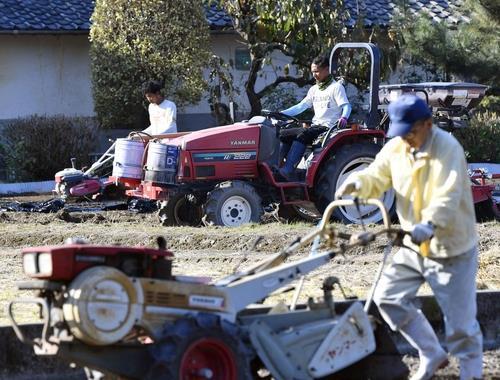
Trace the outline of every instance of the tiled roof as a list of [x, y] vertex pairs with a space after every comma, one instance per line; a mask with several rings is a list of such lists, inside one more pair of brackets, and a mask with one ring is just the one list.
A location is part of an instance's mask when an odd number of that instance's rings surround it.
[[[413, 15], [422, 13], [427, 14], [435, 21], [444, 21], [451, 24], [470, 21], [467, 17], [461, 14], [459, 10], [462, 0], [407, 0], [403, 1], [385, 0], [346, 0], [345, 3], [350, 15], [349, 26], [353, 26], [356, 22], [359, 16], [363, 17], [364, 25], [368, 27], [376, 26], [385, 27], [390, 25], [393, 17], [398, 13], [405, 11]], [[404, 8], [400, 4], [405, 4]]]
[[0, 0], [0, 30], [41, 31], [67, 32], [74, 31], [88, 32], [90, 28], [90, 19], [95, 3], [91, 0]]
[[[376, 26], [385, 27], [389, 26], [394, 16], [399, 12], [406, 11], [413, 15], [419, 13], [427, 13], [434, 21], [445, 21], [452, 24], [470, 21], [467, 17], [461, 14], [459, 10], [462, 0], [357, 0], [346, 0], [344, 2], [349, 13], [350, 18], [347, 23], [348, 26], [353, 26], [361, 15], [363, 19], [364, 25], [368, 27]], [[232, 27], [231, 19], [224, 11], [212, 6], [207, 9], [207, 18], [212, 28], [223, 28]], [[404, 8], [400, 5], [404, 3]], [[399, 7], [395, 4], [399, 4]]]
[[[59, 32], [78, 31], [85, 32], [90, 29], [90, 20], [94, 5], [94, 0], [0, 0], [0, 31], [18, 30], [23, 31], [48, 31]], [[345, 3], [351, 17], [347, 24], [352, 26], [361, 15], [365, 25], [369, 27], [376, 25], [383, 27], [390, 25], [392, 18], [395, 14], [396, 4], [402, 2], [397, 0], [346, 0]], [[433, 20], [443, 20], [450, 23], [456, 23], [469, 20], [457, 11], [463, 0], [405, 0], [407, 10], [411, 13], [428, 13]], [[232, 20], [224, 11], [210, 5], [206, 10], [207, 21], [212, 29], [226, 29], [232, 27]]]
[[231, 28], [233, 26], [231, 17], [224, 11], [220, 9], [214, 5], [210, 5], [212, 6], [205, 7], [207, 20], [209, 24], [211, 29], [218, 29]]

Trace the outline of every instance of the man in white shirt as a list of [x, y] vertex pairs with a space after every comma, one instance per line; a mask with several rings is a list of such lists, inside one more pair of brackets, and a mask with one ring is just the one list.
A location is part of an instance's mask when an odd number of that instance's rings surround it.
[[282, 143], [281, 158], [286, 157], [286, 161], [282, 168], [280, 168], [280, 173], [285, 179], [290, 180], [295, 168], [305, 151], [307, 145], [311, 144], [320, 134], [334, 127], [345, 128], [352, 108], [346, 95], [345, 89], [341, 83], [335, 81], [329, 71], [329, 61], [327, 56], [319, 56], [314, 59], [311, 65], [311, 72], [317, 83], [310, 88], [306, 96], [300, 103], [281, 112], [288, 116], [294, 116], [299, 114], [312, 107], [314, 111], [314, 115], [311, 126], [305, 125], [305, 128], [294, 128], [287, 130], [283, 130], [280, 136]]
[[150, 120], [150, 126], [143, 131], [151, 135], [157, 135], [177, 132], [176, 119], [176, 105], [172, 102], [168, 100], [161, 94], [162, 84], [157, 81], [148, 81], [143, 86], [143, 94], [150, 103], [148, 109]]

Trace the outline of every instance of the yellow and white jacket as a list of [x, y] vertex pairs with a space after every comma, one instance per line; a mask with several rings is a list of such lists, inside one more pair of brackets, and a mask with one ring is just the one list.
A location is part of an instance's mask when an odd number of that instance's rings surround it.
[[[398, 137], [392, 139], [385, 145], [368, 168], [353, 174], [350, 179], [358, 179], [361, 185], [360, 190], [353, 194], [363, 198], [381, 197], [382, 193], [392, 187], [396, 192], [397, 212], [402, 228], [408, 231], [415, 223], [430, 222], [435, 226], [434, 238], [431, 239], [429, 257], [442, 258], [456, 256], [468, 251], [477, 244], [476, 222], [470, 181], [467, 171], [467, 166], [463, 149], [454, 136], [434, 126], [429, 137], [420, 151], [414, 154], [402, 138]], [[413, 245], [407, 235], [405, 243], [418, 251], [419, 247]]]

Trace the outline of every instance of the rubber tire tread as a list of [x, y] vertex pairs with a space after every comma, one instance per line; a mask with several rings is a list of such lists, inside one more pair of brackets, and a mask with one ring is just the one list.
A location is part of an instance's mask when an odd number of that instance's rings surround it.
[[314, 216], [307, 212], [307, 210], [303, 211], [304, 209], [298, 206], [292, 205], [284, 205], [280, 204], [278, 212], [278, 216], [283, 219], [289, 223], [304, 222], [304, 221], [314, 223], [315, 223], [321, 218], [318, 216]]
[[278, 214], [279, 217], [287, 222], [292, 223], [297, 222], [302, 220], [302, 219], [296, 211], [296, 209], [291, 205], [285, 205], [281, 204], [279, 205]]
[[[188, 195], [184, 193], [177, 193], [171, 196], [164, 206], [162, 201], [160, 204], [160, 207], [158, 211], [158, 218], [160, 222], [163, 226], [190, 226], [194, 227], [199, 226], [201, 222], [202, 212], [200, 212], [200, 216], [199, 220], [195, 223], [187, 223], [179, 224], [176, 219], [175, 214], [175, 210], [176, 204]], [[202, 206], [192, 205], [198, 207]]]
[[[344, 146], [331, 158], [327, 161], [317, 182], [317, 188], [316, 192], [317, 196], [316, 205], [321, 214], [325, 210], [329, 203], [334, 200], [337, 180], [343, 168], [353, 160], [363, 157], [375, 158], [376, 154], [380, 151], [381, 147], [375, 144], [369, 143], [356, 143]], [[331, 213], [333, 218], [343, 223], [352, 224], [352, 222], [344, 216], [338, 208]], [[392, 219], [395, 213], [395, 201], [388, 213]]]
[[486, 222], [494, 220], [500, 221], [500, 211], [498, 207], [494, 204], [492, 199], [487, 199], [487, 200], [480, 202], [474, 204], [476, 216], [476, 222]]
[[167, 324], [163, 330], [162, 335], [158, 342], [149, 349], [154, 362], [149, 372], [145, 378], [149, 380], [178, 379], [179, 377], [180, 366], [183, 355], [189, 346], [196, 340], [205, 337], [215, 338], [225, 343], [232, 352], [236, 361], [237, 375], [237, 380], [249, 380], [253, 379], [251, 368], [251, 362], [256, 355], [247, 336], [238, 326], [229, 322], [222, 320], [216, 315], [205, 313], [200, 313], [195, 316], [189, 316], [181, 318], [172, 323]]

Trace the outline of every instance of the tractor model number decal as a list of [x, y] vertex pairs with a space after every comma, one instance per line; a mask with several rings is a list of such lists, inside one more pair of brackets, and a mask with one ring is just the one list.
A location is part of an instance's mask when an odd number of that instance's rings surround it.
[[219, 297], [199, 295], [191, 295], [189, 298], [189, 306], [195, 307], [199, 307], [215, 309], [219, 309], [223, 307], [224, 303], [224, 299], [223, 297]]
[[106, 261], [104, 256], [99, 256], [81, 255], [76, 255], [75, 257], [76, 261], [83, 262], [92, 262], [103, 263]]
[[257, 151], [246, 151], [244, 152], [234, 152], [212, 153], [197, 153], [193, 154], [193, 158], [194, 162], [211, 162], [232, 161], [251, 160], [255, 160], [257, 155]]

